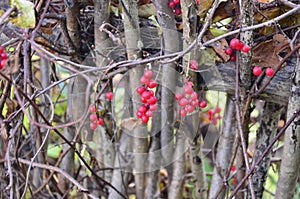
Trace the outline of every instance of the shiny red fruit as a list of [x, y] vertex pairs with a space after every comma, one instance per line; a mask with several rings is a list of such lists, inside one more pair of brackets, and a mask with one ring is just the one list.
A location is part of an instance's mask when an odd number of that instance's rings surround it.
[[190, 60], [190, 68], [194, 70], [197, 70], [198, 68], [198, 62], [195, 60]]
[[185, 108], [181, 108], [180, 111], [180, 115], [182, 116], [186, 116], [187, 114], [187, 110], [186, 112]]
[[184, 96], [184, 95], [180, 93], [176, 93], [178, 94], [175, 94], [175, 99], [177, 100], [181, 100]]
[[153, 72], [151, 70], [147, 70], [145, 71], [143, 76], [148, 79], [149, 79], [153, 76]]
[[184, 88], [184, 93], [187, 94], [192, 94], [193, 93], [193, 89], [192, 86], [188, 85], [185, 85]]
[[181, 8], [176, 8], [175, 11], [176, 16], [177, 15], [181, 15]]
[[252, 72], [255, 76], [259, 76], [262, 72], [262, 70], [259, 66], [255, 66], [252, 71]]
[[107, 91], [105, 95], [108, 100], [112, 100], [113, 98], [113, 92], [109, 91], [108, 93]]
[[90, 128], [91, 130], [95, 130], [96, 129], [98, 125], [95, 123], [90, 123]]
[[211, 117], [214, 113], [214, 110], [213, 109], [209, 109], [211, 110], [208, 110], [208, 113]]
[[232, 55], [233, 51], [233, 49], [229, 47], [225, 49], [225, 54], [230, 55]]
[[151, 105], [156, 103], [157, 101], [157, 97], [153, 96], [151, 96], [147, 101], [147, 103]]
[[250, 51], [250, 47], [248, 45], [244, 45], [241, 50], [242, 52], [246, 53]]
[[179, 106], [185, 106], [189, 104], [189, 100], [187, 98], [183, 98], [179, 101], [178, 105], [179, 103]]
[[198, 97], [198, 96], [197, 92], [192, 92], [190, 96], [191, 101], [192, 100], [196, 100]]
[[157, 82], [154, 80], [150, 80], [147, 85], [149, 88], [155, 88], [157, 86]]
[[235, 38], [233, 38], [232, 40], [231, 38], [230, 44], [229, 44], [232, 49], [237, 49], [237, 47], [238, 47], [240, 42], [239, 39]]
[[180, 2], [180, 0], [173, 0], [174, 4], [179, 4]]
[[141, 118], [141, 119], [143, 123], [147, 123], [149, 121], [149, 117], [145, 115], [144, 114]]
[[147, 85], [149, 83], [149, 79], [144, 76], [143, 75], [140, 79], [140, 83], [143, 84]]
[[236, 61], [236, 55], [234, 53], [232, 56], [231, 54], [230, 60], [234, 62]]
[[98, 125], [103, 125], [104, 124], [104, 120], [101, 118], [99, 118], [97, 122]]
[[201, 108], [205, 108], [207, 106], [207, 102], [205, 100], [201, 100], [199, 103], [199, 107]]
[[8, 59], [8, 53], [7, 52], [3, 52], [2, 54], [1, 52], [1, 58], [4, 59]]
[[154, 111], [157, 109], [157, 104], [151, 104], [149, 110]]
[[169, 7], [172, 9], [174, 9], [176, 5], [172, 0], [169, 4]]
[[151, 110], [147, 110], [149, 111], [146, 111], [145, 115], [148, 117], [152, 117], [153, 114]]
[[136, 90], [137, 93], [141, 95], [146, 89], [144, 86], [139, 86]]
[[215, 113], [220, 113], [221, 111], [221, 109], [218, 105], [215, 109]]
[[96, 112], [96, 108], [95, 105], [91, 105], [89, 109], [89, 110], [91, 113], [95, 113]]
[[274, 69], [272, 68], [267, 68], [265, 72], [266, 75], [270, 77], [272, 77], [274, 74]]
[[147, 111], [147, 107], [145, 106], [141, 106], [138, 108], [138, 112], [145, 113]]
[[4, 47], [2, 46], [0, 46], [0, 53], [1, 55], [4, 51]]
[[92, 122], [96, 122], [98, 119], [97, 115], [94, 113], [90, 115], [90, 121]]

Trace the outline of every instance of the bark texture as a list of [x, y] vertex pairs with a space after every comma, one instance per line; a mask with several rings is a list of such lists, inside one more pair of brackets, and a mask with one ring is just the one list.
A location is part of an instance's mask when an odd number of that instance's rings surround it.
[[[263, 113], [261, 119], [260, 126], [256, 135], [256, 144], [255, 153], [253, 159], [254, 163], [263, 152], [270, 143], [273, 138], [274, 138], [277, 131], [279, 121], [283, 106], [270, 102], [266, 102], [264, 108]], [[271, 154], [268, 154], [263, 160], [258, 167], [252, 178], [254, 187], [255, 197], [258, 199], [262, 198], [264, 189], [264, 184], [266, 180], [267, 176], [267, 174], [270, 164], [270, 158]]]
[[[299, 142], [300, 132], [300, 117], [298, 116], [294, 122], [287, 130], [285, 134], [284, 143], [283, 154], [280, 169], [279, 181], [278, 181], [275, 199], [292, 199], [294, 195], [295, 191], [296, 183], [298, 178], [300, 167], [300, 146]], [[298, 58], [296, 70], [295, 69], [296, 74], [294, 80], [294, 84], [292, 88], [292, 94], [289, 100], [288, 111], [288, 119], [293, 114], [295, 110], [299, 108], [300, 100], [299, 92], [300, 88], [300, 62]]]

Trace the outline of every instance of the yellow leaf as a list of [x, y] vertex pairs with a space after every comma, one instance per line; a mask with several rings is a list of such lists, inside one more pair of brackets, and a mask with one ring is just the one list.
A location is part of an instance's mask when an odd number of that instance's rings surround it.
[[11, 0], [10, 3], [12, 7], [16, 7], [18, 15], [17, 16], [10, 19], [11, 23], [12, 23], [18, 26], [26, 28], [34, 28], [36, 24], [36, 20], [35, 16], [34, 5], [33, 3], [27, 0]]

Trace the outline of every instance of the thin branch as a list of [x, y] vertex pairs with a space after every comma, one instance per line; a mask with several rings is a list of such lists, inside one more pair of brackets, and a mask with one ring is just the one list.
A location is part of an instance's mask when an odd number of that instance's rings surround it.
[[78, 187], [79, 191], [84, 193], [88, 195], [90, 198], [95, 199], [99, 199], [99, 198], [91, 193], [90, 192], [89, 190], [83, 187], [80, 183], [67, 173], [61, 169], [60, 168], [49, 165], [38, 163], [32, 162], [24, 159], [18, 158], [18, 161], [24, 164], [28, 165], [32, 165], [32, 167], [35, 167], [45, 169], [52, 171], [54, 171], [62, 175], [77, 187]]
[[10, 15], [14, 10], [15, 12], [15, 7], [10, 7], [6, 12], [1, 15], [0, 20], [0, 25], [2, 25], [5, 19], [10, 16]]
[[292, 123], [295, 119], [300, 113], [300, 106], [294, 113], [292, 117], [288, 120], [284, 126], [275, 137], [263, 152], [258, 158], [256, 162], [251, 166], [251, 168], [241, 181], [239, 183], [233, 191], [229, 197], [229, 199], [232, 199], [236, 194], [241, 187], [243, 183], [247, 180], [252, 173], [255, 172], [256, 168], [270, 151], [279, 138], [283, 135], [286, 130]]

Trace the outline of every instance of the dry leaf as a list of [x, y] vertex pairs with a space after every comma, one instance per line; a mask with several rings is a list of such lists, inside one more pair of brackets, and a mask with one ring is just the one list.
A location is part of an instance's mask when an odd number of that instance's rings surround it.
[[253, 48], [253, 56], [252, 61], [253, 65], [258, 65], [262, 67], [275, 67], [282, 59], [282, 58], [279, 53], [289, 53], [291, 49], [290, 48], [288, 39], [284, 37], [284, 36], [280, 34], [273, 35], [273, 39], [262, 42]]
[[142, 121], [136, 118], [132, 117], [131, 118], [127, 118], [122, 120], [121, 125], [121, 127], [128, 129], [130, 131], [131, 131], [137, 127], [138, 126], [142, 124]]
[[[224, 39], [220, 39], [222, 40], [219, 40], [215, 42], [210, 45], [214, 50], [217, 54], [218, 55], [222, 58], [222, 60], [226, 62], [229, 61], [230, 57], [230, 56], [225, 53], [225, 50], [228, 46], [228, 44], [226, 40]], [[205, 36], [204, 41], [207, 41], [212, 39], [215, 37], [210, 33], [212, 32], [208, 32]]]

